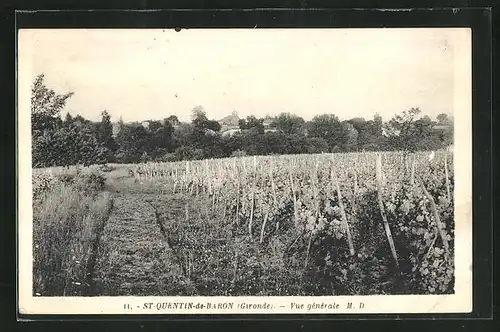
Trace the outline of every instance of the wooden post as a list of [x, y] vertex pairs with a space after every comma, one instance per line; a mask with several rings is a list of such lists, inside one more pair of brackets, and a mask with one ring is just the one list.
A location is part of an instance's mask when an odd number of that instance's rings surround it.
[[239, 219], [239, 214], [240, 196], [240, 192], [241, 180], [240, 176], [238, 172], [236, 172], [236, 175], [238, 179], [237, 182], [236, 207], [235, 221], [236, 223]]
[[249, 235], [251, 236], [252, 234], [252, 227], [254, 211], [255, 189], [256, 191], [256, 156], [254, 156], [253, 159], [253, 174], [252, 179], [253, 177], [253, 182], [251, 196], [251, 203], [250, 218], [248, 226]]
[[422, 180], [419, 177], [419, 183], [421, 186], [423, 190], [425, 195], [429, 201], [432, 213], [442, 240], [445, 251], [448, 255], [450, 254], [449, 249], [449, 244], [445, 234], [445, 227], [444, 223], [441, 222], [434, 199], [430, 193], [427, 190]]
[[413, 155], [412, 159], [411, 176], [411, 185], [414, 185], [415, 173], [415, 155]]
[[319, 203], [319, 193], [318, 184], [319, 186], [318, 169], [319, 165], [318, 164], [318, 160], [316, 159], [314, 175], [313, 181], [314, 191], [315, 209], [316, 209], [315, 214], [316, 212], [316, 218], [320, 217], [319, 216], [319, 208], [320, 210]]
[[260, 239], [260, 243], [263, 243], [264, 234], [265, 230], [266, 223], [268, 219], [268, 212], [266, 212], [264, 218], [263, 223], [261, 228]]
[[273, 165], [272, 160], [270, 163], [269, 174], [271, 182], [271, 186], [273, 198], [273, 202], [276, 206], [276, 192], [274, 179], [273, 172]]
[[290, 185], [292, 193], [293, 200], [294, 204], [294, 216], [295, 226], [297, 226], [298, 220], [298, 214], [297, 201], [295, 191], [294, 183], [293, 181], [290, 166], [289, 168], [289, 177]]
[[[275, 185], [273, 173], [273, 163], [271, 158], [270, 160], [269, 175], [271, 180], [271, 184], [273, 200], [273, 206], [275, 207], [277, 206], [276, 195]], [[277, 220], [276, 223], [276, 231], [278, 231], [279, 227], [279, 220]]]
[[447, 159], [446, 151], [445, 153], [444, 165], [445, 173], [446, 182], [447, 194], [447, 198], [450, 203], [452, 199], [451, 195], [450, 186], [448, 170]]
[[357, 199], [358, 187], [358, 166], [357, 159], [355, 160], [354, 175], [354, 201], [358, 200]]
[[345, 211], [344, 205], [342, 200], [342, 196], [337, 176], [334, 165], [332, 165], [331, 172], [331, 178], [335, 185], [338, 197], [338, 202], [341, 213], [342, 220], [343, 222], [347, 237], [350, 254], [352, 257], [355, 253], [352, 238], [347, 218]]
[[304, 263], [304, 269], [308, 268], [307, 267], [309, 256], [310, 249], [312, 241], [313, 236], [313, 232], [311, 230], [310, 234], [307, 249], [306, 257]]
[[357, 198], [358, 192], [358, 184], [357, 165], [357, 160], [355, 160], [355, 166], [353, 171], [354, 175], [354, 183], [353, 196], [351, 201], [352, 203], [352, 208], [353, 216], [352, 216], [357, 222], [358, 218], [357, 214], [357, 210], [358, 196]]
[[378, 203], [381, 215], [383, 221], [386, 234], [392, 254], [396, 264], [396, 266], [399, 266], [399, 262], [391, 232], [385, 212], [385, 209], [383, 204], [382, 195], [382, 175], [381, 154], [377, 154], [376, 167], [377, 189], [378, 187], [377, 193]]

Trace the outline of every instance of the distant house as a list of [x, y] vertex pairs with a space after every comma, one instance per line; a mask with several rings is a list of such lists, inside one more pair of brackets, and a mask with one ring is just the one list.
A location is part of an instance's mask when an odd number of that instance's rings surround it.
[[203, 131], [205, 135], [210, 136], [215, 136], [216, 134], [217, 133], [213, 130], [209, 129], [204, 129], [204, 131]]
[[[221, 135], [224, 137], [232, 136], [237, 133], [239, 133], [247, 131], [248, 130], [242, 130], [238, 128], [234, 128], [232, 129], [227, 129], [223, 131], [222, 131]], [[275, 128], [265, 128], [264, 131], [264, 133], [273, 132], [279, 132], [279, 130]]]
[[218, 121], [221, 126], [224, 127], [235, 127], [239, 126], [239, 121], [240, 119], [236, 111], [233, 111], [232, 114], [225, 117]]
[[278, 132], [280, 131], [276, 128], [265, 128], [264, 131], [265, 133], [270, 132]]
[[149, 129], [150, 123], [150, 121], [142, 121], [141, 124], [145, 129]]
[[447, 130], [451, 128], [452, 127], [448, 125], [438, 124], [434, 126], [433, 127], [434, 130], [443, 131]]
[[272, 123], [273, 123], [273, 120], [269, 119], [264, 119], [263, 126], [264, 124], [264, 128], [270, 128]]

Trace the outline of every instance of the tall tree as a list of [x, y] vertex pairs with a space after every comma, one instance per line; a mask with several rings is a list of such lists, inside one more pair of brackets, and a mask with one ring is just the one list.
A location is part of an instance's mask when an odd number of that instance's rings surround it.
[[375, 136], [379, 137], [382, 135], [383, 121], [383, 120], [379, 113], [375, 113], [373, 120], [372, 133]]
[[116, 138], [119, 148], [117, 152], [117, 159], [122, 162], [129, 163], [138, 162], [143, 154], [147, 152], [149, 144], [148, 143], [150, 136], [145, 128], [141, 125], [137, 123], [132, 123], [128, 124], [125, 124], [118, 134]]
[[73, 117], [69, 114], [71, 113], [67, 112], [65, 118], [63, 122], [64, 126], [67, 126], [73, 123]]
[[408, 136], [409, 141], [408, 143], [413, 150], [435, 150], [441, 148], [441, 141], [438, 133], [433, 130], [435, 124], [428, 115], [421, 118], [416, 120], [415, 120], [410, 128]]
[[454, 136], [454, 121], [452, 116], [448, 116], [447, 114], [439, 114], [437, 117], [438, 125], [442, 126], [438, 132], [438, 135], [441, 141], [443, 147], [447, 147], [453, 144]]
[[44, 75], [40, 75], [35, 78], [32, 88], [31, 103], [32, 129], [32, 139], [33, 167], [66, 166], [78, 163], [82, 163], [86, 165], [102, 162], [105, 148], [97, 142], [96, 134], [92, 127], [92, 123], [80, 116], [73, 118], [67, 113], [64, 123], [61, 119], [61, 112], [64, 108], [68, 99], [74, 94], [72, 92], [64, 94], [57, 94], [54, 90], [47, 87], [44, 81]]
[[150, 124], [151, 137], [150, 141], [151, 145], [149, 152], [153, 157], [160, 157], [173, 150], [173, 136], [174, 129], [170, 122], [167, 121], [162, 123], [158, 121], [152, 121]]
[[370, 126], [370, 122], [365, 120], [366, 119], [362, 118], [356, 117], [358, 118], [353, 118], [347, 121], [353, 125], [358, 134], [357, 139], [357, 149], [360, 151], [367, 148], [368, 146], [371, 142], [372, 135]]
[[304, 119], [294, 114], [284, 112], [278, 115], [274, 120], [271, 126], [276, 128], [282, 132], [286, 134], [303, 134], [305, 130], [305, 123]]
[[191, 114], [192, 121], [196, 121], [194, 120], [200, 121], [207, 120], [207, 117], [206, 112], [203, 106], [199, 105], [197, 105], [192, 109]]
[[387, 138], [392, 148], [399, 150], [413, 152], [416, 148], [414, 134], [415, 136], [414, 124], [421, 110], [417, 107], [404, 111], [400, 114], [395, 115], [383, 129], [384, 134]]
[[105, 109], [101, 114], [101, 122], [97, 126], [97, 138], [99, 143], [101, 144], [111, 152], [115, 151], [117, 147], [115, 141], [113, 137], [113, 126], [111, 122], [111, 118], [108, 112]]
[[258, 119], [254, 116], [252, 115], [250, 116], [249, 116], [245, 119], [240, 119], [239, 122], [239, 128], [243, 130], [246, 130], [254, 128], [259, 133], [263, 134], [264, 132], [264, 119]]
[[177, 116], [175, 115], [170, 115], [169, 117], [164, 120], [167, 121], [173, 126], [176, 126], [180, 124], [180, 121], [179, 121]]
[[308, 135], [311, 137], [323, 138], [328, 144], [330, 151], [334, 151], [334, 150], [337, 145], [336, 149], [340, 149], [340, 147], [343, 143], [343, 130], [342, 125], [337, 116], [333, 114], [324, 114], [316, 116], [309, 122], [308, 127]]
[[32, 86], [31, 95], [31, 110], [32, 132], [35, 137], [41, 135], [44, 130], [56, 130], [57, 125], [61, 123], [60, 113], [64, 108], [68, 99], [73, 95], [73, 91], [65, 94], [58, 94], [53, 90], [48, 88], [45, 84], [44, 80], [45, 76], [41, 74], [36, 77]]
[[354, 126], [350, 123], [348, 121], [344, 121], [342, 124], [342, 150], [345, 151], [355, 151], [357, 150], [358, 140], [358, 132]]
[[440, 113], [442, 114], [437, 115], [436, 119], [439, 125], [449, 125], [451, 121], [448, 115], [444, 113]]
[[207, 130], [217, 132], [221, 130], [221, 126], [218, 121], [208, 119], [205, 111], [202, 106], [196, 106], [192, 111], [192, 123], [195, 129], [201, 133], [206, 134]]

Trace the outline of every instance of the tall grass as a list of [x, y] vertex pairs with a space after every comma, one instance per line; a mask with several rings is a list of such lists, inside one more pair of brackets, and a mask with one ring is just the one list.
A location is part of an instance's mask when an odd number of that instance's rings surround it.
[[113, 203], [111, 195], [106, 192], [96, 192], [90, 195], [74, 184], [60, 183], [40, 197], [33, 200], [33, 292], [39, 296], [71, 296], [92, 295], [92, 277], [96, 254], [100, 236], [111, 211]]

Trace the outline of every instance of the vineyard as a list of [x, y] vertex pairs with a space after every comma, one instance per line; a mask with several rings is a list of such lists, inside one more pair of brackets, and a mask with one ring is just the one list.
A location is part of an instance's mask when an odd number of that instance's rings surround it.
[[[241, 263], [250, 275], [257, 273], [258, 282], [248, 282], [243, 276], [240, 287], [249, 287], [235, 292], [251, 292], [251, 287], [257, 291], [263, 287], [274, 295], [293, 294], [287, 287], [296, 283], [302, 293], [323, 294], [357, 292], [369, 293], [378, 291], [391, 292], [446, 293], [453, 290], [453, 177], [451, 153], [439, 152], [431, 161], [428, 154], [417, 154], [406, 156], [400, 153], [374, 154], [376, 153], [239, 158], [166, 164], [143, 164], [133, 170], [138, 182], [152, 180], [160, 187], [187, 194], [191, 199], [185, 205], [185, 222], [191, 220], [190, 213], [202, 224], [203, 219], [214, 215], [231, 240], [224, 243], [240, 246], [223, 258], [232, 260], [236, 270]], [[188, 252], [196, 260], [205, 261], [211, 258], [200, 241], [203, 235], [193, 236], [194, 228], [204, 225], [191, 225], [179, 221], [173, 240], [180, 249]], [[196, 203], [197, 200], [211, 200], [204, 212]], [[262, 257], [253, 262], [253, 255]], [[284, 275], [296, 280], [291, 283]], [[374, 282], [379, 289], [370, 288]], [[387, 278], [384, 283], [378, 283], [382, 278]]]
[[[437, 294], [454, 293], [454, 187], [453, 156], [451, 152], [439, 151], [435, 153], [356, 153], [243, 157], [170, 163], [148, 163], [124, 166], [110, 165], [114, 171], [100, 170], [106, 182], [101, 190], [110, 192], [115, 198], [114, 210], [102, 231], [97, 258], [93, 294], [98, 295], [212, 295], [248, 295], [271, 296], [303, 295], [408, 294]], [[120, 264], [129, 264], [128, 271], [152, 271], [134, 276], [135, 286], [120, 280]]]

